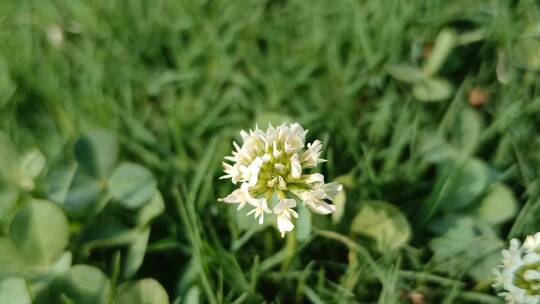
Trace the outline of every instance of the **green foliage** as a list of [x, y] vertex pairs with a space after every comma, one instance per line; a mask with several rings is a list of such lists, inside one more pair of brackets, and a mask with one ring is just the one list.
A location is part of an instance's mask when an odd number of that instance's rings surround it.
[[[490, 286], [491, 268], [500, 261], [500, 251], [512, 237], [521, 238], [537, 231], [540, 218], [540, 130], [538, 2], [534, 1], [225, 1], [23, 1], [0, 1], [0, 294], [0, 303], [105, 303], [146, 301], [182, 303], [410, 303], [422, 296], [425, 303], [501, 303]], [[327, 180], [338, 180], [347, 190], [335, 199], [337, 212], [331, 216], [310, 216], [302, 209], [293, 240], [281, 239], [270, 224], [260, 225], [246, 214], [250, 208], [238, 210], [216, 201], [233, 189], [228, 181], [219, 180], [222, 156], [228, 155], [239, 130], [296, 120], [309, 129], [308, 140], [322, 139], [324, 159], [321, 170]]]
[[162, 286], [156, 281], [152, 279], [144, 279], [134, 282], [127, 282], [120, 286], [118, 292], [117, 303], [120, 304], [168, 304], [169, 302], [168, 296], [166, 292]]
[[11, 98], [15, 92], [17, 88], [16, 83], [12, 79], [10, 73], [8, 64], [1, 58], [0, 59], [0, 109], [4, 107], [8, 102]]
[[30, 304], [32, 300], [31, 295], [25, 280], [20, 278], [13, 277], [11, 278], [7, 278], [0, 282], [0, 303], [25, 304]]
[[297, 238], [299, 241], [303, 241], [307, 239], [312, 233], [312, 221], [311, 212], [308, 208], [308, 207], [303, 205], [299, 205], [298, 207], [298, 211], [299, 217], [297, 221], [297, 231], [296, 229]]
[[433, 239], [430, 243], [430, 247], [434, 253], [432, 263], [434, 268], [439, 271], [443, 271], [458, 276], [467, 273], [472, 276], [475, 280], [479, 281], [490, 282], [493, 268], [500, 264], [500, 251], [503, 247], [503, 243], [489, 226], [477, 224], [470, 218], [461, 218], [448, 231], [441, 236]]
[[399, 65], [389, 66], [387, 69], [389, 74], [397, 80], [411, 84], [419, 83], [425, 80], [426, 76], [422, 70], [416, 67], [406, 64]]
[[450, 83], [444, 79], [438, 78], [427, 78], [421, 82], [414, 85], [412, 92], [415, 98], [421, 101], [426, 101], [426, 102], [446, 100], [451, 96], [453, 89]]
[[61, 210], [50, 202], [33, 200], [21, 209], [20, 209], [12, 221], [10, 227], [10, 237], [20, 254], [28, 260], [40, 265], [49, 264], [58, 258], [66, 247], [69, 239], [68, 222]]
[[75, 156], [80, 169], [87, 175], [94, 178], [104, 178], [108, 176], [112, 169], [116, 161], [118, 152], [118, 145], [116, 137], [112, 134], [103, 130], [93, 130], [82, 137], [75, 143], [74, 152]]
[[539, 23], [529, 25], [525, 32], [521, 34], [512, 51], [512, 58], [515, 64], [519, 67], [531, 70], [536, 71], [540, 70], [540, 32], [538, 28]]
[[43, 154], [39, 150], [35, 149], [29, 151], [25, 154], [23, 156], [21, 160], [19, 172], [20, 177], [20, 184], [24, 187], [29, 190], [34, 190], [34, 179], [37, 178], [44, 168], [46, 163], [46, 160]]
[[37, 297], [36, 303], [60, 303], [65, 302], [70, 303], [93, 304], [103, 304], [107, 303], [110, 296], [110, 284], [108, 279], [103, 272], [96, 268], [86, 265], [75, 265], [68, 271], [58, 276], [47, 288], [44, 292]]
[[0, 237], [0, 275], [0, 280], [7, 278], [7, 277], [20, 275], [24, 273], [27, 267], [25, 262], [20, 255], [17, 249], [13, 243], [9, 238], [5, 237]]
[[352, 232], [368, 236], [375, 240], [379, 251], [383, 252], [388, 249], [393, 250], [403, 247], [409, 240], [411, 236], [411, 228], [405, 216], [401, 213], [399, 209], [388, 203], [375, 201], [371, 202], [361, 202], [362, 207], [352, 222], [351, 227]]
[[478, 209], [478, 217], [491, 224], [496, 225], [504, 223], [513, 218], [516, 214], [518, 209], [518, 205], [517, 201], [509, 187], [503, 184], [494, 184], [487, 194], [482, 200]]
[[434, 43], [433, 49], [423, 68], [424, 73], [429, 76], [435, 75], [442, 67], [449, 54], [456, 43], [456, 35], [455, 31], [448, 29], [443, 29], [438, 35]]
[[139, 165], [128, 163], [124, 163], [119, 165], [111, 175], [109, 185], [109, 191], [112, 198], [116, 200], [124, 207], [130, 209], [135, 209], [139, 208], [144, 204], [150, 201], [154, 196], [156, 192], [156, 182], [151, 172]]
[[462, 163], [458, 161], [452, 164], [448, 164], [448, 168], [442, 168], [443, 172], [448, 173], [441, 177], [440, 181], [445, 189], [438, 198], [438, 202], [443, 209], [450, 210], [465, 208], [483, 194], [487, 187], [489, 180], [489, 174], [488, 169], [483, 162], [476, 159], [470, 159]]

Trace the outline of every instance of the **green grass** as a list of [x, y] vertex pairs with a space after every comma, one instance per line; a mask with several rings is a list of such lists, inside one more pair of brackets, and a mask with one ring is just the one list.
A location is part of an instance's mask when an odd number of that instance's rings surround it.
[[[540, 63], [537, 55], [540, 51], [540, 6], [533, 1], [247, 1], [142, 1], [52, 1], [6, 0], [0, 2], [0, 126], [20, 153], [36, 146], [47, 156], [48, 169], [73, 159], [73, 143], [83, 133], [98, 127], [114, 131], [121, 142], [121, 158], [142, 164], [153, 172], [165, 201], [166, 212], [153, 222], [147, 253], [136, 278], [154, 277], [166, 288], [170, 298], [187, 304], [199, 297], [201, 303], [410, 303], [413, 292], [424, 295], [427, 303], [501, 303], [486, 277], [471, 275], [468, 270], [490, 254], [495, 257], [507, 240], [536, 232], [540, 226]], [[253, 128], [258, 121], [296, 120], [309, 130], [309, 139], [323, 139], [325, 163], [322, 170], [330, 181], [340, 176], [346, 183], [346, 209], [339, 223], [315, 214], [310, 235], [296, 243], [292, 252], [274, 228], [244, 228], [232, 207], [216, 202], [233, 189], [229, 182], [221, 180], [221, 158], [229, 153], [240, 129]], [[397, 206], [409, 221], [413, 233], [407, 245], [397, 250], [378, 251], [371, 240], [351, 233], [351, 222], [367, 199], [385, 201]], [[435, 75], [448, 80], [453, 88], [450, 95], [437, 102], [422, 102], [413, 94], [412, 86], [391, 76], [388, 68], [405, 64], [421, 67], [431, 60], [429, 50], [443, 28], [455, 31], [457, 41]], [[504, 221], [476, 228], [471, 244], [459, 239], [465, 232], [457, 231], [448, 247], [473, 246], [476, 251], [460, 248], [448, 257], [434, 249], [433, 240], [441, 239], [461, 219], [473, 218], [481, 201], [495, 184], [508, 186], [519, 205]], [[75, 263], [92, 264], [114, 278], [115, 246], [84, 257], [72, 242]], [[489, 93], [487, 104], [476, 107], [469, 105], [470, 92], [479, 88]], [[32, 196], [46, 198], [48, 173]], [[70, 218], [72, 238], [77, 235], [78, 220]], [[55, 46], [50, 37], [56, 32], [64, 38]], [[469, 186], [485, 176], [486, 180], [478, 189]], [[532, 38], [522, 37], [534, 26]], [[481, 169], [470, 165], [477, 160]]]

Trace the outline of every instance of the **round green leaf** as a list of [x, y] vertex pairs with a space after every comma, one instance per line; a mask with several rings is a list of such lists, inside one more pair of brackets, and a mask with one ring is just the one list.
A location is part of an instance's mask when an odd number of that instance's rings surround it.
[[148, 227], [141, 231], [135, 240], [128, 246], [126, 260], [125, 258], [124, 270], [123, 272], [124, 278], [129, 278], [133, 276], [139, 269], [143, 263], [144, 257], [145, 256], [149, 238], [150, 234], [150, 228]]
[[456, 149], [448, 143], [442, 138], [440, 134], [436, 133], [428, 134], [423, 135], [420, 141], [419, 149], [419, 153], [424, 160], [431, 163], [438, 163], [454, 159], [460, 156], [459, 150]]
[[[438, 271], [445, 272], [452, 275], [462, 274], [466, 272], [478, 281], [485, 281], [491, 279], [491, 271], [500, 261], [500, 251], [503, 247], [504, 243], [498, 238], [497, 234], [490, 226], [475, 222], [473, 218], [469, 217], [463, 217], [456, 220], [452, 226], [442, 235], [431, 240], [429, 246], [434, 253], [432, 260], [432, 264], [433, 270]], [[498, 257], [496, 260], [494, 254]]]
[[388, 73], [394, 78], [400, 81], [411, 84], [418, 83], [425, 79], [426, 77], [422, 70], [416, 67], [409, 65], [404, 64], [402, 65], [398, 65], [388, 66], [387, 69]]
[[122, 163], [113, 173], [109, 182], [109, 191], [112, 197], [120, 203], [123, 207], [130, 209], [136, 209], [149, 202], [154, 196], [157, 190], [157, 183], [154, 177], [150, 171], [144, 167], [133, 163]]
[[0, 280], [7, 277], [14, 276], [19, 276], [23, 275], [27, 267], [25, 262], [20, 255], [17, 249], [9, 238], [5, 237], [0, 237]]
[[415, 98], [421, 101], [428, 102], [432, 102], [445, 100], [451, 97], [453, 91], [453, 87], [447, 80], [440, 78], [432, 77], [434, 78], [428, 78], [421, 82], [414, 85], [412, 93]]
[[139, 211], [137, 215], [137, 226], [145, 226], [150, 223], [153, 219], [161, 214], [165, 210], [165, 206], [161, 192], [157, 191], [150, 203], [142, 207]]
[[443, 172], [442, 176], [444, 184], [440, 194], [437, 194], [439, 206], [446, 210], [454, 210], [463, 208], [476, 200], [483, 194], [487, 187], [489, 180], [489, 170], [485, 163], [477, 159], [469, 159], [462, 163], [457, 162], [449, 164], [445, 166], [441, 166]]
[[106, 193], [106, 183], [102, 181], [87, 175], [81, 167], [74, 164], [57, 168], [51, 171], [47, 178], [48, 184], [48, 196], [50, 200], [60, 205], [71, 217], [86, 217], [99, 207], [98, 202], [102, 201]]
[[59, 257], [68, 244], [69, 234], [67, 219], [61, 210], [55, 205], [47, 201], [32, 200], [16, 214], [10, 225], [10, 235], [13, 242], [23, 255], [30, 261], [37, 264], [47, 265]]
[[473, 154], [479, 142], [481, 132], [483, 127], [483, 123], [480, 116], [477, 112], [470, 108], [465, 108], [456, 118], [452, 129], [453, 137], [453, 141], [457, 149], [463, 154], [469, 156]]
[[490, 282], [493, 278], [493, 269], [500, 265], [501, 261], [501, 248], [498, 248], [491, 253], [483, 256], [485, 257], [479, 261], [469, 269], [468, 273], [475, 281], [480, 282]]
[[97, 207], [97, 204], [105, 193], [106, 185], [100, 180], [87, 176], [79, 166], [73, 175], [71, 171], [64, 171], [63, 181], [65, 182], [64, 186], [68, 184], [67, 192], [60, 192], [63, 189], [59, 188], [57, 193], [59, 199], [65, 193], [63, 201], [60, 201], [64, 209], [68, 211], [70, 215], [83, 216], [83, 217], [87, 215], [89, 210], [92, 210]]
[[169, 299], [167, 293], [160, 283], [153, 279], [148, 278], [137, 281], [124, 283], [118, 288], [117, 304], [169, 304]]
[[65, 251], [60, 258], [56, 260], [53, 264], [47, 267], [44, 272], [40, 273], [36, 277], [32, 277], [32, 289], [37, 291], [45, 289], [55, 278], [64, 273], [70, 270], [72, 265], [73, 259], [73, 254], [69, 251]]
[[8, 229], [9, 222], [10, 222], [12, 217], [15, 215], [18, 204], [18, 196], [19, 194], [17, 190], [9, 188], [3, 188], [0, 184], [0, 234], [6, 234]]
[[36, 303], [40, 304], [53, 303], [65, 303], [61, 301], [66, 301], [81, 304], [103, 304], [107, 303], [110, 295], [110, 286], [108, 278], [98, 269], [94, 267], [86, 265], [77, 265], [55, 279], [47, 289], [37, 298]]
[[407, 243], [411, 235], [411, 228], [406, 218], [399, 209], [392, 205], [385, 202], [374, 201], [364, 202], [362, 207], [352, 223], [351, 230], [352, 232], [370, 237], [376, 241], [378, 250], [381, 252], [388, 249], [398, 249]]
[[528, 37], [524, 37], [518, 41], [514, 47], [513, 51], [512, 58], [514, 62], [517, 67], [533, 71], [537, 71], [540, 70], [540, 39], [535, 37], [536, 38]]
[[59, 204], [63, 204], [67, 196], [70, 187], [74, 179], [77, 170], [77, 166], [75, 163], [70, 166], [52, 169], [49, 173], [47, 177], [47, 186], [48, 196], [49, 200]]
[[468, 249], [472, 243], [467, 243], [474, 239], [476, 235], [474, 228], [474, 221], [469, 218], [460, 218], [441, 236], [432, 239], [429, 245], [434, 253], [434, 261], [440, 262], [453, 257]]
[[44, 155], [37, 149], [33, 149], [24, 154], [21, 160], [20, 169], [22, 174], [31, 178], [35, 178], [41, 173], [45, 166], [46, 160]]
[[116, 136], [104, 130], [94, 130], [84, 135], [76, 142], [74, 150], [77, 161], [82, 170], [88, 175], [95, 178], [104, 178], [109, 174], [117, 160], [118, 152], [118, 145]]
[[181, 303], [183, 304], [200, 303], [200, 291], [198, 287], [198, 286], [195, 285], [188, 289], [188, 290], [185, 297]]
[[139, 236], [141, 231], [137, 228], [132, 228], [127, 226], [116, 217], [102, 217], [88, 223], [81, 234], [80, 241], [83, 245], [81, 247], [81, 252], [84, 254], [88, 254], [93, 250], [97, 248], [107, 248], [119, 246], [123, 246], [133, 243]]
[[443, 29], [438, 35], [435, 41], [433, 49], [423, 69], [426, 75], [430, 76], [436, 74], [440, 69], [443, 65], [451, 51], [454, 47], [456, 42], [457, 35], [455, 31], [451, 29]]
[[503, 184], [497, 184], [492, 186], [488, 194], [482, 199], [478, 212], [478, 216], [488, 222], [494, 225], [501, 224], [511, 219], [515, 216], [518, 209], [518, 203], [511, 189], [507, 186]]
[[34, 179], [41, 173], [45, 166], [46, 160], [43, 154], [37, 149], [33, 149], [24, 154], [20, 161], [19, 175], [18, 177], [19, 181], [18, 183], [20, 187], [24, 189], [29, 191], [33, 190], [35, 186]]
[[0, 303], [19, 304], [31, 304], [31, 294], [28, 285], [24, 279], [20, 278], [12, 277], [13, 278], [8, 278], [0, 282]]

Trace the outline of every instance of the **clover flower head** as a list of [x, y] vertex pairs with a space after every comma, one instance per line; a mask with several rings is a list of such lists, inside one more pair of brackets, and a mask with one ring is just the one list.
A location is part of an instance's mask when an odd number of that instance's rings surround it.
[[536, 304], [540, 303], [540, 231], [534, 235], [528, 236], [523, 244], [517, 239], [511, 239], [509, 248], [501, 251], [502, 261], [500, 266], [493, 270], [494, 278], [494, 282], [493, 287], [499, 290], [504, 290], [498, 294], [505, 299], [507, 303], [514, 304]]
[[254, 208], [247, 215], [253, 214], [261, 225], [264, 221], [264, 215], [276, 216], [278, 229], [282, 236], [294, 229], [293, 220], [299, 217], [295, 209], [299, 201], [315, 213], [328, 214], [335, 212], [335, 207], [331, 202], [338, 192], [342, 190], [342, 186], [336, 183], [325, 183], [323, 174], [317, 173], [308, 173], [309, 169], [315, 168], [325, 160], [320, 157], [322, 149], [322, 143], [318, 140], [306, 144], [306, 131], [297, 123], [288, 124], [283, 124], [277, 127], [270, 126], [264, 131], [257, 127], [253, 130], [241, 131], [242, 145], [233, 142], [234, 150], [231, 156], [226, 156], [223, 165], [225, 174], [221, 179], [231, 179], [232, 183], [240, 187], [219, 201], [232, 204], [238, 204], [237, 211], [248, 205]]

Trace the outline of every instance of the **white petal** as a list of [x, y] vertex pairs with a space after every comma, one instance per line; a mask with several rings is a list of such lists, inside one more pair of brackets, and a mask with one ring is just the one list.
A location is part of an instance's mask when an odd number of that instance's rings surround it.
[[291, 158], [291, 176], [294, 178], [300, 178], [301, 176], [302, 171], [302, 167], [298, 158], [298, 154], [295, 153]]
[[287, 184], [281, 176], [279, 176], [278, 179], [278, 188], [281, 190], [286, 190], [287, 188]]
[[271, 188], [273, 188], [277, 182], [277, 178], [274, 178], [272, 179], [267, 182], [267, 186]]
[[258, 207], [267, 208], [267, 202], [266, 198], [254, 198], [250, 196], [248, 196], [246, 201], [251, 205], [255, 207]]
[[314, 174], [305, 175], [306, 179], [305, 180], [306, 183], [311, 184], [320, 184], [324, 183], [324, 177], [322, 174], [318, 173], [314, 173]]
[[249, 135], [246, 131], [242, 130], [241, 129], [240, 133], [242, 140], [245, 141], [249, 136]]
[[223, 198], [218, 199], [218, 201], [224, 202], [227, 203], [241, 203], [239, 202], [243, 201], [243, 193], [241, 189], [237, 189], [230, 193], [230, 194]]
[[326, 194], [329, 199], [333, 200], [336, 195], [343, 190], [343, 186], [340, 184], [333, 182], [331, 183], [329, 183], [325, 184], [323, 188]]
[[263, 158], [263, 163], [269, 163], [267, 162], [271, 161], [272, 158], [270, 154], [267, 153], [263, 155], [262, 160]]
[[308, 149], [302, 153], [300, 159], [304, 166], [309, 167], [316, 167], [318, 163], [323, 161], [325, 160], [319, 159], [321, 153], [322, 147], [322, 145], [320, 141], [316, 140], [312, 143], [308, 143], [307, 147]]
[[282, 152], [278, 150], [277, 143], [277, 141], [274, 141], [273, 144], [273, 154], [274, 158], [279, 158], [281, 156]]
[[247, 169], [248, 183], [250, 187], [251, 187], [256, 185], [258, 181], [258, 176], [262, 166], [264, 162], [262, 158], [261, 157], [257, 157], [249, 166]]
[[284, 204], [288, 209], [296, 207], [297, 203], [296, 205], [296, 200], [292, 199], [284, 199], [283, 202]]
[[296, 207], [296, 200], [292, 199], [283, 199], [279, 201], [273, 209], [275, 214], [280, 214], [289, 209], [292, 208]]
[[237, 210], [239, 210], [243, 208], [247, 202], [247, 198], [244, 192], [244, 190], [240, 189], [236, 189], [231, 193], [224, 198], [217, 199], [219, 200], [217, 201], [224, 202], [229, 204], [233, 204], [235, 203], [239, 204]]
[[224, 159], [230, 161], [235, 162], [236, 160], [237, 159], [233, 156], [225, 156]]
[[292, 231], [294, 228], [294, 226], [291, 221], [289, 217], [288, 217], [283, 214], [281, 214], [277, 216], [277, 222], [279, 231], [283, 233], [286, 232]]
[[325, 202], [321, 202], [319, 203], [308, 203], [307, 205], [313, 212], [326, 215], [327, 214], [331, 214], [331, 213], [335, 212], [336, 208], [334, 205], [329, 204]]
[[237, 152], [241, 150], [241, 149], [238, 144], [234, 141], [233, 140], [233, 145]]

